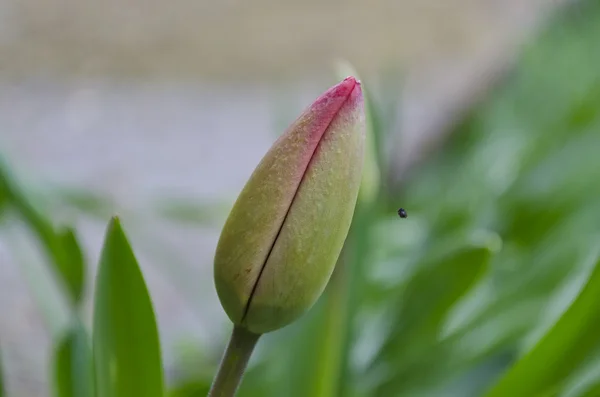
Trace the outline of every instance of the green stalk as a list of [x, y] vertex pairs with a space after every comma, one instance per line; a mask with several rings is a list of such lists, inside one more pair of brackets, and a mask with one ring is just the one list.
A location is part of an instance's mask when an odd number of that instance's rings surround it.
[[243, 376], [246, 368], [253, 351], [261, 335], [252, 333], [245, 329], [235, 325], [232, 334], [222, 359], [216, 376], [209, 392], [208, 397], [234, 397]]

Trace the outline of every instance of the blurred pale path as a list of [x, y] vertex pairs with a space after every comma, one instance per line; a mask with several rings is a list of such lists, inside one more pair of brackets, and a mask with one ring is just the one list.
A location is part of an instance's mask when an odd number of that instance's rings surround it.
[[367, 73], [378, 72], [392, 65], [401, 65], [408, 68], [449, 58], [462, 58], [485, 47], [495, 52], [495, 46], [506, 37], [518, 35], [520, 26], [527, 24], [540, 10], [558, 4], [557, 0], [515, 0], [493, 1], [487, 0], [415, 1], [379, 0], [371, 2], [357, 1], [306, 1], [300, 2], [265, 0], [245, 1], [230, 0], [217, 2], [186, 0], [177, 0], [168, 2], [140, 0], [93, 2], [75, 2], [67, 0], [5, 0], [1, 9], [2, 27], [0, 55], [5, 73], [28, 74], [53, 72], [68, 75], [128, 75], [136, 77], [146, 74], [167, 78], [200, 76], [224, 79], [290, 76], [323, 71], [332, 57], [341, 56], [351, 59], [356, 66]]
[[[215, 2], [180, 0], [168, 2], [133, 0], [126, 1], [78, 2], [63, 0], [5, 0], [0, 3], [0, 151], [33, 182], [64, 183], [108, 194], [118, 203], [116, 211], [147, 205], [147, 197], [160, 195], [232, 200], [276, 134], [291, 117], [332, 81], [326, 76], [335, 57], [345, 57], [367, 76], [399, 70], [403, 72], [401, 129], [404, 143], [397, 153], [400, 168], [418, 145], [435, 133], [454, 112], [461, 109], [506, 62], [525, 33], [556, 1], [489, 0], [336, 2], [227, 1]], [[174, 228], [155, 218], [139, 226], [124, 215], [125, 228], [129, 228], [154, 300], [168, 364], [173, 358], [172, 351], [181, 337], [205, 340], [219, 333], [226, 322], [213, 290], [211, 266], [218, 230]], [[50, 340], [23, 275], [8, 250], [9, 240], [0, 235], [0, 337], [11, 396], [48, 396], [47, 376]], [[156, 234], [194, 269], [166, 263], [164, 258], [145, 249], [143, 230], [165, 228]], [[76, 219], [91, 262], [95, 266], [104, 228], [102, 223]], [[264, 82], [285, 78], [293, 82], [285, 86], [286, 95], [296, 96], [280, 118], [274, 116], [282, 89]]]
[[381, 74], [403, 75], [403, 109], [399, 128], [409, 138], [397, 152], [398, 167], [406, 166], [406, 160], [418, 144], [413, 139], [424, 141], [476, 97], [506, 64], [525, 33], [551, 9], [569, 0], [492, 1], [488, 0], [414, 1], [378, 0], [374, 2], [348, 1], [319, 1], [299, 2], [263, 0], [250, 2], [230, 1], [217, 2], [178, 0], [168, 3], [144, 0], [93, 2], [74, 2], [67, 0], [9, 0], [0, 5], [0, 79], [36, 76], [46, 80], [60, 77], [70, 80], [82, 76], [105, 78], [180, 81], [268, 81], [285, 78], [295, 81], [322, 76], [338, 56], [347, 59], [365, 76]]

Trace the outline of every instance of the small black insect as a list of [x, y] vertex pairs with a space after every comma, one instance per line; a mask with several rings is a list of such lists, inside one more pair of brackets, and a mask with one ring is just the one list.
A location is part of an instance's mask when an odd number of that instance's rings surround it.
[[407, 211], [406, 213], [405, 209], [401, 208], [398, 211], [398, 216], [399, 214], [400, 218], [407, 218]]

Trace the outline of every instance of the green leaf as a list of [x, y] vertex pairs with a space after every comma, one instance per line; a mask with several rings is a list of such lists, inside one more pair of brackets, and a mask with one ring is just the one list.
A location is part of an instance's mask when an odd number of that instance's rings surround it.
[[487, 269], [491, 256], [491, 251], [484, 247], [461, 247], [438, 259], [422, 265], [412, 278], [408, 281], [399, 300], [391, 306], [390, 316], [394, 315], [395, 321], [387, 341], [381, 349], [375, 363], [375, 370], [379, 370], [383, 367], [393, 365], [392, 371], [379, 388], [378, 395], [388, 395], [393, 392], [412, 387], [421, 382], [430, 382], [432, 374], [440, 376], [439, 372], [448, 370], [440, 354], [433, 356], [427, 353], [437, 346], [437, 339], [444, 321], [452, 307], [475, 286]]
[[83, 254], [74, 229], [70, 227], [68, 227], [58, 232], [57, 237], [60, 242], [60, 246], [62, 249], [62, 259], [57, 263], [62, 279], [69, 294], [74, 303], [80, 303], [82, 299], [84, 291], [85, 273], [85, 267]]
[[595, 397], [599, 395], [600, 395], [600, 380], [587, 388], [581, 395], [580, 393], [580, 397]]
[[153, 306], [142, 274], [135, 257], [117, 217], [109, 222], [100, 259], [96, 282], [95, 301], [93, 324], [93, 348], [96, 379], [96, 391], [98, 397], [129, 397], [134, 396], [163, 397], [164, 387], [159, 339]]
[[485, 396], [490, 397], [518, 396], [529, 397], [552, 391], [575, 369], [586, 359], [589, 353], [599, 344], [598, 333], [600, 326], [600, 312], [596, 304], [600, 301], [600, 258], [598, 258], [595, 267], [586, 284], [576, 299], [551, 329], [542, 338], [533, 349], [518, 361], [495, 385]]
[[58, 341], [55, 353], [54, 364], [55, 392], [57, 397], [94, 397], [94, 392], [92, 358], [92, 354], [87, 332], [82, 325], [78, 323], [74, 326]]
[[397, 349], [404, 350], [406, 337], [410, 336], [421, 339], [435, 338], [444, 319], [454, 304], [472, 288], [481, 277], [487, 268], [491, 253], [489, 249], [484, 247], [464, 247], [453, 252], [428, 264], [424, 264], [408, 282], [398, 304], [394, 309], [397, 321], [394, 332], [396, 343], [389, 344], [385, 350], [385, 356], [390, 352], [386, 349]]
[[172, 197], [160, 200], [155, 207], [159, 215], [170, 221], [186, 225], [199, 226], [211, 226], [216, 225], [223, 221], [226, 217], [229, 206], [224, 203], [219, 201], [211, 202], [203, 202], [200, 200], [194, 200]]
[[168, 394], [169, 397], [206, 397], [210, 389], [211, 384], [209, 379], [208, 381], [201, 379], [190, 381], [178, 385], [171, 390]]
[[61, 203], [76, 209], [92, 217], [103, 219], [111, 214], [111, 210], [116, 206], [112, 199], [95, 192], [68, 187], [54, 189], [51, 193], [55, 199]]
[[74, 231], [71, 227], [58, 232], [54, 228], [50, 219], [36, 207], [20, 187], [13, 176], [8, 173], [7, 167], [1, 168], [2, 164], [0, 162], [0, 196], [4, 195], [9, 202], [16, 210], [42, 245], [51, 264], [62, 285], [67, 291], [72, 303], [79, 304], [83, 295], [85, 272], [85, 266], [82, 253]]
[[[336, 287], [332, 288], [333, 283], [337, 284], [344, 283], [345, 279], [335, 276], [330, 282], [325, 293], [306, 315], [296, 323], [281, 332], [282, 336], [272, 348], [277, 354], [266, 359], [267, 363], [277, 368], [278, 372], [272, 376], [277, 380], [271, 388], [273, 395], [284, 395], [290, 397], [301, 397], [306, 396], [319, 397], [340, 395], [338, 388], [342, 367], [345, 363], [340, 356], [347, 336], [344, 322], [346, 314], [344, 306], [339, 306], [337, 312], [332, 310], [335, 303], [340, 304]], [[245, 380], [260, 379], [265, 383], [265, 369], [261, 373], [257, 371], [246, 376]], [[247, 383], [243, 383], [241, 390], [247, 391]], [[245, 393], [244, 395], [250, 396], [253, 394]], [[295, 341], [290, 345], [290, 340]]]
[[6, 184], [4, 175], [4, 171], [0, 169], [0, 220], [1, 220], [4, 212], [8, 206], [9, 202], [8, 190]]

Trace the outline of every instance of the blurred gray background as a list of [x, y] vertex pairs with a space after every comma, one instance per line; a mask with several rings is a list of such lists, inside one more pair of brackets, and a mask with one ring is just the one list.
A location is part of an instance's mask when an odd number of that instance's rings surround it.
[[[380, 75], [394, 78], [398, 85], [384, 87], [400, 114], [396, 128], [400, 144], [393, 148], [398, 174], [440, 135], [451, 120], [477, 98], [508, 67], [520, 45], [547, 14], [566, 1], [552, 0], [343, 1], [196, 1], [110, 0], [102, 2], [63, 0], [1, 0], [0, 5], [0, 150], [20, 177], [44, 199], [49, 188], [71, 186], [108, 195], [112, 202], [111, 212], [121, 213], [140, 260], [155, 303], [167, 367], [184, 340], [206, 345], [228, 325], [214, 293], [211, 266], [220, 223], [226, 215], [227, 206], [215, 215], [214, 227], [188, 228], [173, 224], [154, 214], [153, 203], [162, 198], [182, 197], [231, 202], [271, 142], [311, 99], [336, 81], [332, 66], [338, 57], [351, 61], [361, 74], [378, 83]], [[50, 338], [65, 325], [59, 302], [45, 301], [52, 318], [44, 318], [35, 294], [43, 297], [51, 286], [34, 284], [36, 273], [44, 271], [35, 249], [17, 225], [0, 233], [0, 340], [10, 396], [47, 396]], [[75, 222], [85, 244], [91, 265], [97, 261], [105, 222], [56, 211], [55, 219]]]

